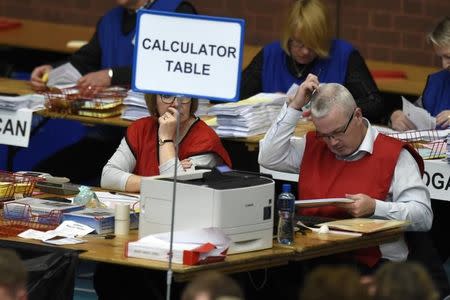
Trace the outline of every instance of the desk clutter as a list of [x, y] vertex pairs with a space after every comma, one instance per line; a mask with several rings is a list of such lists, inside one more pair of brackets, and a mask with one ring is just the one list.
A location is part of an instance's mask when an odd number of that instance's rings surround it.
[[[218, 228], [204, 228], [204, 229], [180, 231], [174, 232], [173, 238], [172, 259], [173, 263], [189, 265], [194, 265], [222, 261], [225, 259], [231, 240], [225, 235], [223, 231]], [[159, 234], [149, 235], [142, 238], [137, 241], [127, 243], [125, 250], [125, 256], [129, 257], [142, 258], [163, 261], [168, 261], [169, 257], [170, 243], [170, 233], [161, 233]]]
[[37, 181], [41, 180], [41, 179], [31, 176], [8, 172], [0, 170], [0, 209], [4, 201], [12, 200], [17, 195], [24, 197], [31, 196]]
[[442, 130], [419, 130], [402, 132], [398, 132], [388, 129], [377, 127], [379, 131], [387, 135], [392, 137], [403, 141], [408, 143], [416, 149], [423, 159], [439, 159], [446, 158], [449, 151], [448, 148], [448, 138], [450, 134], [450, 129]]
[[8, 111], [16, 111], [20, 109], [26, 108], [31, 109], [39, 109], [44, 108], [44, 104], [45, 100], [43, 95], [35, 94], [29, 94], [21, 96], [15, 95], [6, 96], [4, 95], [0, 96], [0, 109]]
[[122, 112], [122, 103], [127, 94], [127, 89], [116, 86], [105, 89], [93, 95], [82, 95], [74, 85], [73, 87], [61, 88], [63, 89], [52, 88], [45, 92], [45, 107], [50, 111], [65, 114], [71, 114], [99, 118], [105, 118], [120, 115]]
[[[72, 200], [64, 198], [56, 197], [37, 198], [29, 197], [8, 201], [4, 203], [3, 216], [3, 220], [0, 225], [0, 236], [13, 236], [29, 229], [44, 231], [52, 230], [58, 227], [61, 223], [66, 221], [73, 222], [89, 227], [93, 233], [100, 234], [111, 233], [115, 231], [115, 221], [118, 215], [117, 211], [114, 206], [127, 207], [127, 216], [120, 215], [122, 221], [126, 221], [127, 234], [129, 229], [137, 229], [139, 222], [139, 213], [135, 208], [140, 206], [134, 204], [140, 199], [128, 197], [115, 197], [118, 199], [109, 199], [106, 203], [100, 202], [93, 192], [89, 188], [84, 186], [80, 186], [80, 193]], [[88, 195], [93, 199], [86, 199]], [[133, 198], [133, 204], [129, 201]], [[124, 202], [120, 200], [126, 198]]]
[[208, 111], [208, 114], [217, 116], [217, 128], [215, 128], [216, 133], [221, 137], [247, 137], [265, 133], [269, 128], [278, 114], [283, 104], [288, 100], [286, 94], [272, 93], [260, 93], [247, 99], [237, 102], [213, 105]]
[[123, 119], [133, 121], [150, 115], [145, 100], [144, 94], [139, 92], [135, 92], [132, 90], [128, 90], [126, 96], [123, 101], [124, 107], [121, 117]]

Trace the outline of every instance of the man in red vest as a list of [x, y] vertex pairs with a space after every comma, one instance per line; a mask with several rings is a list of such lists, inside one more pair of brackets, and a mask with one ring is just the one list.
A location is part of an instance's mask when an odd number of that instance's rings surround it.
[[[261, 143], [259, 163], [267, 168], [287, 172], [300, 172], [298, 190], [298, 199], [305, 199], [347, 197], [355, 202], [331, 206], [302, 209], [301, 214], [314, 215], [338, 218], [362, 217], [371, 218], [405, 220], [410, 222], [407, 231], [427, 231], [431, 228], [433, 217], [428, 189], [422, 180], [423, 162], [417, 152], [408, 145], [378, 132], [362, 114], [361, 109], [357, 107], [352, 96], [343, 85], [332, 83], [319, 85], [317, 76], [310, 74], [305, 82], [301, 84], [294, 98], [283, 107], [276, 121], [272, 126]], [[403, 238], [394, 242], [383, 244], [378, 247], [363, 249], [355, 253], [356, 262], [371, 268], [381, 260], [404, 261], [408, 255], [408, 248]], [[298, 121], [302, 116], [302, 109], [310, 102], [311, 106], [310, 114], [317, 131], [308, 133], [306, 137], [295, 143], [291, 140]]]

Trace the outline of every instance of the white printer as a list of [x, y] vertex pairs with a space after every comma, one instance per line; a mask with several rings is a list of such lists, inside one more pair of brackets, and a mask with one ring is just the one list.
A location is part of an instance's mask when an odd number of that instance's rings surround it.
[[[221, 228], [229, 237], [232, 241], [228, 253], [238, 253], [263, 249], [271, 248], [273, 243], [273, 232], [274, 180], [258, 175], [235, 171], [221, 173], [215, 169], [209, 172], [198, 173], [194, 176], [190, 174], [177, 176], [175, 208], [174, 230], [182, 230], [215, 227]], [[170, 231], [172, 205], [173, 179], [159, 176], [151, 178], [143, 178], [141, 185], [141, 207], [139, 222], [139, 238], [152, 234]]]

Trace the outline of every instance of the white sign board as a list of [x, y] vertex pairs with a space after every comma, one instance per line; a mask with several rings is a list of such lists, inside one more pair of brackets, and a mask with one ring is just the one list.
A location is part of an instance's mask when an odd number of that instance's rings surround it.
[[244, 21], [239, 19], [233, 19], [171, 13], [147, 10], [138, 10], [132, 85], [133, 90], [146, 93], [179, 95], [228, 101], [238, 101], [242, 60]]
[[32, 119], [32, 111], [28, 109], [23, 109], [15, 111], [0, 110], [0, 144], [12, 145], [15, 146], [28, 147], [30, 135]]
[[441, 200], [450, 201], [450, 164], [445, 161], [441, 160], [425, 160], [425, 173], [423, 178], [430, 192], [431, 198]]

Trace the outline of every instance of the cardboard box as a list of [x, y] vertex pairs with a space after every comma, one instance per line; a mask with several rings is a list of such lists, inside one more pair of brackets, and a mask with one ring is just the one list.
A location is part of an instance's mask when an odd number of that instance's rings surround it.
[[[226, 251], [219, 255], [211, 255], [212, 251], [216, 250], [216, 246], [210, 243], [205, 243], [205, 244], [193, 246], [188, 244], [184, 245], [174, 244], [172, 251], [172, 262], [177, 264], [192, 265], [203, 264], [222, 261], [226, 258]], [[153, 246], [143, 244], [138, 241], [133, 242], [128, 242], [125, 249], [125, 256], [128, 257], [142, 258], [161, 261], [168, 261], [169, 259], [168, 254], [169, 250], [166, 246], [159, 247], [155, 245]]]
[[[63, 221], [69, 220], [77, 222], [88, 226], [95, 229], [95, 233], [99, 234], [103, 234], [110, 233], [114, 232], [114, 215], [115, 213], [113, 209], [103, 208], [84, 208], [86, 209], [71, 212], [63, 214]], [[130, 229], [137, 229], [139, 222], [139, 213], [130, 212]]]

